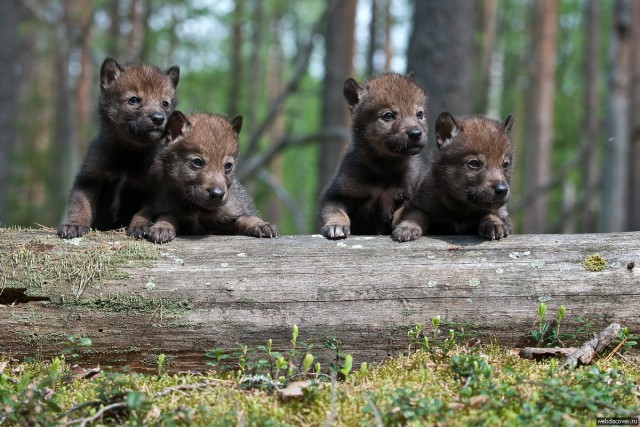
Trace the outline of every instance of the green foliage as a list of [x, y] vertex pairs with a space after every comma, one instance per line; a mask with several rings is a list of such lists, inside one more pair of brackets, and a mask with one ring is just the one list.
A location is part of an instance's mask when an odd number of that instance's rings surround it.
[[556, 314], [555, 321], [550, 322], [546, 322], [545, 319], [547, 312], [547, 307], [546, 303], [542, 302], [538, 304], [537, 312], [538, 322], [538, 329], [531, 330], [527, 336], [535, 341], [536, 345], [541, 346], [552, 347], [563, 344], [563, 340], [567, 340], [575, 338], [578, 335], [570, 333], [560, 333], [560, 327], [561, 321], [566, 317], [566, 308], [563, 304], [559, 306]]

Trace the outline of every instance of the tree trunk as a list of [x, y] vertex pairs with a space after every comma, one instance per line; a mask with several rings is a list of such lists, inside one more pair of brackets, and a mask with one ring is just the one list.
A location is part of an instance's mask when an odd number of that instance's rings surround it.
[[597, 228], [597, 197], [593, 196], [598, 193], [600, 162], [599, 149], [600, 133], [598, 85], [599, 52], [598, 34], [600, 11], [600, 0], [588, 0], [586, 4], [586, 15], [585, 74], [585, 115], [581, 133], [582, 145], [587, 147], [584, 156], [582, 207], [581, 214], [581, 232], [594, 232]]
[[15, 151], [18, 146], [18, 123], [20, 98], [19, 94], [21, 74], [19, 65], [17, 60], [20, 56], [21, 38], [18, 30], [23, 18], [22, 2], [18, 0], [0, 1], [0, 41], [0, 63], [5, 64], [5, 75], [0, 81], [0, 128], [3, 132], [0, 132], [0, 224], [6, 224], [9, 217], [8, 207], [9, 195], [12, 185], [13, 174], [18, 168], [12, 164]]
[[629, 107], [630, 99], [629, 93], [631, 89], [630, 79], [631, 33], [631, 0], [616, 0], [613, 9], [612, 53], [609, 101], [609, 126], [608, 139], [605, 146], [605, 159], [603, 171], [601, 231], [621, 231], [627, 229], [627, 219], [629, 191], [629, 123], [630, 111]]
[[242, 51], [244, 38], [242, 31], [242, 24], [244, 21], [244, 6], [245, 0], [234, 0], [234, 10], [232, 15], [231, 34], [231, 42], [229, 55], [230, 61], [229, 87], [227, 112], [230, 117], [234, 117], [240, 113], [239, 100], [242, 94], [241, 90], [243, 73]]
[[135, 241], [117, 233], [92, 233], [81, 239], [61, 240], [51, 232], [1, 229], [0, 240], [0, 353], [20, 357], [50, 357], [61, 352], [67, 336], [73, 334], [90, 337], [94, 345], [83, 354], [82, 364], [109, 367], [128, 365], [134, 370], [157, 371], [156, 359], [161, 352], [174, 370], [207, 370], [205, 352], [214, 348], [236, 349], [236, 342], [254, 346], [273, 338], [275, 351], [287, 350], [292, 326], [299, 326], [300, 339], [314, 344], [313, 353], [324, 366], [336, 354], [322, 347], [331, 338], [357, 362], [377, 362], [407, 349], [407, 331], [419, 322], [431, 337], [431, 319], [438, 315], [443, 319], [437, 334], [441, 341], [452, 328], [460, 340], [478, 337], [482, 342], [511, 346], [526, 346], [526, 334], [536, 326], [538, 302], [547, 302], [550, 322], [560, 304], [567, 307], [561, 330], [571, 332], [581, 325], [576, 318], [582, 315], [596, 331], [615, 321], [637, 334], [640, 330], [640, 269], [629, 264], [640, 262], [640, 233], [561, 235], [514, 235], [500, 241], [483, 241], [471, 236], [449, 237], [423, 237], [412, 243], [396, 244], [387, 237], [353, 237], [337, 243], [317, 236], [289, 236], [273, 239], [216, 236], [180, 238], [161, 246]]
[[[632, 88], [630, 92], [632, 97], [632, 107], [630, 110], [631, 129], [630, 134], [630, 143], [629, 170], [630, 176], [629, 199], [629, 208], [628, 212], [629, 230], [640, 230], [640, 166], [640, 127], [640, 30], [636, 25], [631, 28], [633, 38], [632, 45]], [[637, 2], [632, 2], [633, 16], [632, 20], [636, 23], [640, 22], [640, 4]]]
[[[415, 80], [426, 92], [429, 98], [429, 122], [431, 126], [439, 114], [445, 110], [453, 114], [469, 114], [473, 112], [473, 82], [476, 60], [474, 39], [476, 27], [476, 2], [465, 0], [422, 0], [416, 2], [412, 30], [409, 43], [407, 72], [414, 72]], [[435, 132], [431, 131], [434, 140]]]
[[537, 189], [546, 182], [550, 176], [551, 151], [553, 131], [553, 105], [556, 44], [556, 37], [558, 21], [557, 0], [541, 0], [534, 3], [533, 66], [533, 72], [529, 95], [530, 105], [526, 136], [524, 171], [524, 199], [535, 199], [523, 213], [523, 232], [528, 233], [542, 233], [548, 231], [548, 195], [546, 191], [541, 192]]
[[[349, 128], [349, 113], [343, 97], [343, 85], [346, 77], [353, 77], [354, 36], [355, 22], [355, 15], [357, 0], [344, 0], [336, 2], [328, 0], [327, 7], [333, 7], [328, 16], [325, 37], [325, 74], [322, 92], [322, 129], [342, 127]], [[319, 164], [318, 193], [331, 180], [343, 151], [347, 144], [347, 140], [336, 139], [332, 141], [324, 141], [320, 147]]]

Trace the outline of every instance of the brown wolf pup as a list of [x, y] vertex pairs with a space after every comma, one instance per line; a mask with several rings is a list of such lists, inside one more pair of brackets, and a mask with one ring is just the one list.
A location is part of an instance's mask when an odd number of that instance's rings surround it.
[[427, 174], [413, 204], [402, 213], [391, 237], [400, 242], [414, 240], [423, 234], [477, 234], [487, 239], [501, 239], [511, 234], [512, 226], [505, 206], [510, 197], [510, 181], [513, 165], [514, 154], [510, 134], [514, 119], [510, 116], [503, 122], [477, 117], [455, 119], [450, 113], [442, 112], [436, 122], [436, 139], [438, 150], [434, 150], [428, 161]]
[[179, 80], [179, 68], [174, 66], [163, 72], [155, 66], [140, 64], [120, 66], [113, 58], [106, 58], [102, 65], [100, 73], [100, 94], [98, 104], [100, 127], [98, 135], [91, 143], [81, 168], [77, 174], [70, 193], [66, 217], [56, 232], [62, 238], [72, 238], [84, 235], [91, 227], [101, 230], [115, 229], [128, 225], [132, 217], [142, 206], [150, 193], [149, 170], [162, 141], [167, 120], [176, 105], [176, 90]]
[[155, 203], [135, 216], [130, 228], [134, 236], [147, 238], [156, 243], [165, 243], [171, 240], [178, 234], [218, 234], [231, 235], [240, 234], [258, 237], [276, 237], [279, 233], [275, 226], [257, 217], [251, 200], [234, 175], [239, 149], [238, 138], [243, 118], [239, 116], [230, 121], [222, 116], [210, 114], [192, 114], [187, 117], [176, 110], [169, 119], [165, 146], [158, 156], [156, 167], [159, 178], [158, 193]]
[[351, 112], [353, 140], [346, 152], [331, 183], [325, 188], [320, 198], [319, 215], [323, 235], [331, 240], [345, 238], [352, 234], [390, 234], [394, 217], [419, 186], [422, 164], [419, 154], [427, 142], [426, 102], [427, 97], [410, 76], [388, 73], [366, 81], [361, 85], [351, 78], [345, 80], [343, 92]]

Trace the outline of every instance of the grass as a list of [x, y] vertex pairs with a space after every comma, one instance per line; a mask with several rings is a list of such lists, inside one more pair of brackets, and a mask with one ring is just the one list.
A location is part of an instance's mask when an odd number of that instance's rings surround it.
[[[638, 417], [640, 413], [640, 365], [629, 356], [619, 355], [598, 361], [594, 366], [558, 370], [558, 361], [534, 362], [519, 358], [506, 349], [495, 346], [469, 348], [452, 342], [431, 343], [372, 368], [342, 369], [339, 382], [332, 376], [314, 373], [309, 362], [304, 371], [312, 379], [300, 397], [285, 401], [269, 386], [271, 375], [243, 370], [235, 372], [217, 368], [203, 374], [164, 374], [164, 356], [158, 359], [158, 375], [110, 372], [86, 378], [70, 367], [70, 360], [79, 359], [73, 348], [75, 344], [87, 346], [81, 338], [72, 337], [64, 355], [49, 362], [29, 363], [0, 361], [0, 425], [150, 425], [281, 426], [334, 425], [338, 426], [401, 425], [541, 425], [594, 425], [596, 417]], [[274, 358], [285, 359], [284, 355], [274, 354]]]

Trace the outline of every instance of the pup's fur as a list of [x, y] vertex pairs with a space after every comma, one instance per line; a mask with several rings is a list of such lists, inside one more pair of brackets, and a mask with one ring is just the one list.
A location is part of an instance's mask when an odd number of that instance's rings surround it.
[[361, 85], [351, 78], [345, 80], [343, 92], [351, 112], [353, 140], [346, 152], [331, 183], [324, 189], [319, 202], [319, 217], [323, 235], [331, 240], [345, 238], [352, 234], [391, 234], [393, 217], [398, 214], [406, 200], [410, 199], [419, 185], [422, 165], [419, 153], [427, 142], [426, 95], [415, 83], [412, 77], [389, 73], [366, 81]]
[[438, 148], [429, 159], [427, 175], [414, 201], [414, 207], [407, 208], [400, 217], [392, 236], [395, 241], [413, 241], [422, 234], [478, 234], [484, 238], [492, 240], [506, 237], [513, 231], [506, 207], [510, 194], [509, 184], [513, 166], [514, 152], [509, 133], [513, 125], [513, 119], [511, 115], [503, 122], [478, 117], [454, 119], [449, 113], [444, 112], [438, 118], [436, 124], [436, 140]]
[[176, 88], [179, 81], [179, 69], [176, 65], [163, 72], [158, 67], [142, 64], [121, 66], [113, 58], [106, 58], [102, 65], [100, 75], [100, 93], [98, 107], [100, 126], [98, 135], [91, 143], [80, 170], [76, 176], [69, 198], [67, 215], [58, 229], [58, 236], [65, 238], [81, 237], [91, 228], [102, 230], [114, 229], [128, 225], [133, 215], [139, 210], [150, 195], [150, 183], [149, 170], [161, 145], [167, 120], [176, 105]]
[[276, 237], [279, 233], [275, 226], [257, 217], [252, 201], [234, 175], [239, 149], [238, 138], [243, 118], [239, 116], [230, 121], [220, 115], [206, 114], [193, 114], [186, 117], [177, 110], [170, 116], [167, 128], [166, 145], [160, 153], [155, 167], [159, 176], [158, 193], [155, 203], [135, 216], [130, 227], [131, 234], [139, 238], [144, 236], [156, 243], [165, 243], [171, 240], [178, 234], [218, 234], [231, 235], [240, 234], [258, 237]]

